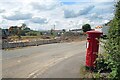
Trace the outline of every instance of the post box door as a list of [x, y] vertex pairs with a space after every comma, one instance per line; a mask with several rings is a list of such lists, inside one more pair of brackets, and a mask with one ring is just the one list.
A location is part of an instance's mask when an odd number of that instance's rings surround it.
[[91, 48], [92, 44], [92, 40], [90, 38], [88, 41], [87, 39], [86, 46], [87, 50], [86, 59], [86, 65], [88, 66], [92, 66], [91, 61], [92, 63], [92, 46]]

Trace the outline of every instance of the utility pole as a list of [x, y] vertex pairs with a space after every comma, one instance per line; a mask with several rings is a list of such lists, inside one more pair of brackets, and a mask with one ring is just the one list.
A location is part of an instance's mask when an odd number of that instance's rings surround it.
[[53, 28], [55, 31], [55, 25], [54, 23], [54, 28]]

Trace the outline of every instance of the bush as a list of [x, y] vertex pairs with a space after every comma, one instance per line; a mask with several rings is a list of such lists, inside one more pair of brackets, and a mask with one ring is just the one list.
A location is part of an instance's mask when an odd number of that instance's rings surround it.
[[[107, 58], [102, 58], [102, 66], [101, 66], [98, 64], [97, 64], [100, 69], [102, 68], [105, 69], [106, 67], [111, 69], [110, 75], [107, 77], [110, 78], [114, 80], [116, 80], [120, 79], [120, 0], [119, 0], [116, 5], [115, 17], [113, 19], [110, 23], [110, 29], [108, 35], [108, 40], [106, 41], [105, 48], [105, 54], [107, 54], [107, 56], [104, 56]], [[101, 61], [100, 59], [98, 62]], [[103, 65], [108, 64], [105, 66]]]
[[99, 54], [97, 59], [96, 62], [97, 63], [96, 67], [96, 71], [98, 71], [98, 73], [102, 73], [102, 72], [106, 73], [107, 72], [111, 72], [111, 70], [109, 66], [108, 65], [109, 63], [107, 61], [108, 54], [104, 53], [105, 54]]
[[120, 0], [119, 0], [116, 5], [116, 9], [115, 16], [110, 25], [111, 27], [110, 28], [108, 37], [109, 39], [106, 44], [105, 47], [106, 52], [110, 55], [109, 56], [107, 60], [109, 62], [108, 66], [110, 67], [112, 71], [109, 76], [110, 78], [115, 79], [120, 79]]
[[91, 26], [88, 24], [86, 24], [82, 26], [83, 32], [86, 32], [91, 30]]
[[25, 34], [28, 36], [37, 36], [37, 33], [33, 31], [31, 31]]

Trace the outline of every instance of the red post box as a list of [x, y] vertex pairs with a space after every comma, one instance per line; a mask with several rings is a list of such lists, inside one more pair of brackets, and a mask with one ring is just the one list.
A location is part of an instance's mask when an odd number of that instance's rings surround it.
[[102, 33], [103, 32], [95, 31], [87, 31], [86, 33], [88, 34], [86, 48], [87, 46], [86, 59], [86, 67], [90, 68], [94, 68], [95, 66], [95, 60], [96, 60], [99, 47], [99, 40], [100, 36]]

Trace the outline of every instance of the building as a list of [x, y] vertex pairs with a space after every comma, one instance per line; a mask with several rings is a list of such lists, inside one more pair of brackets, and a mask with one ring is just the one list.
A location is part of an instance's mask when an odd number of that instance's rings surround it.
[[83, 30], [81, 29], [73, 29], [68, 31], [71, 31], [69, 32], [78, 33], [83, 33]]

